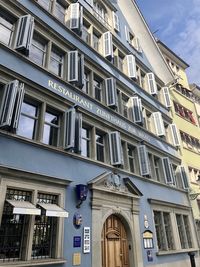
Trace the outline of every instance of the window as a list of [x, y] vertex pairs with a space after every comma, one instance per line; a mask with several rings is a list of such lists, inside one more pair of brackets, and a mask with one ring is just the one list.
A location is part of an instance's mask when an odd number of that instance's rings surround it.
[[35, 33], [34, 33], [31, 46], [30, 51], [29, 57], [32, 61], [41, 66], [43, 66], [45, 65], [46, 47], [46, 41], [41, 37]]
[[93, 46], [94, 49], [98, 52], [99, 52], [100, 40], [100, 34], [94, 31], [93, 34], [92, 38], [93, 42], [92, 46]]
[[176, 218], [178, 229], [179, 235], [181, 246], [182, 249], [191, 248], [192, 248], [192, 242], [190, 233], [191, 231], [189, 224], [189, 219], [187, 215], [180, 214], [176, 214]]
[[6, 12], [2, 10], [1, 9], [0, 18], [0, 41], [9, 46], [11, 43], [11, 41], [13, 33], [14, 25], [14, 21], [11, 16], [10, 14], [6, 14]]
[[[56, 231], [58, 220], [58, 218], [49, 216], [47, 217], [45, 213], [43, 213], [40, 215], [35, 216], [34, 230], [33, 234], [32, 253], [32, 259], [37, 259], [52, 258], [53, 256], [53, 252], [55, 251], [56, 235]], [[57, 197], [59, 196], [41, 193], [38, 193], [37, 203], [40, 204], [57, 204]], [[38, 207], [42, 210], [42, 205]]]
[[50, 11], [51, 7], [51, 2], [53, 1], [49, 0], [37, 0], [40, 5], [47, 10]]
[[101, 102], [102, 100], [102, 88], [103, 86], [101, 78], [100, 78], [96, 76], [95, 76], [93, 81], [94, 91], [94, 95], [95, 99]]
[[90, 32], [89, 34], [89, 29], [90, 25], [85, 21], [83, 22], [82, 33], [82, 38], [86, 43], [90, 45], [91, 37]]
[[107, 26], [108, 26], [108, 17], [106, 9], [102, 4], [97, 1], [94, 1], [94, 12], [95, 10], [94, 15], [96, 16], [99, 21]]
[[56, 18], [58, 18], [61, 22], [65, 22], [65, 16], [67, 7], [63, 4], [61, 0], [56, 0], [54, 10], [53, 12]]
[[104, 135], [98, 131], [96, 131], [95, 139], [96, 141], [96, 159], [99, 161], [104, 162]]
[[128, 105], [129, 97], [123, 94], [122, 95], [122, 102], [121, 100], [122, 108], [122, 115], [127, 118], [128, 118]]
[[194, 117], [193, 112], [187, 109], [178, 103], [174, 102], [174, 106], [175, 112], [179, 114], [180, 116], [189, 121], [193, 124], [196, 125], [196, 121]]
[[29, 220], [29, 216], [24, 214], [16, 214], [13, 212], [13, 208], [8, 201], [16, 201], [25, 202], [23, 201], [31, 202], [31, 192], [8, 188], [6, 194], [6, 201], [4, 205], [3, 213], [0, 228], [0, 259], [5, 262], [10, 261], [17, 261], [22, 259], [25, 241], [27, 237], [28, 232], [27, 232]]
[[128, 160], [129, 168], [130, 172], [135, 173], [136, 171], [136, 155], [137, 151], [136, 153], [136, 148], [130, 145], [128, 145]]
[[22, 105], [22, 107], [19, 121], [19, 125], [17, 130], [17, 134], [21, 136], [23, 136], [30, 139], [35, 139], [36, 137], [36, 129], [38, 121], [38, 104], [35, 103], [28, 100], [25, 100]]
[[43, 143], [50, 145], [57, 146], [58, 146], [59, 140], [59, 133], [60, 127], [59, 123], [60, 123], [59, 119], [59, 115], [54, 112], [56, 111], [52, 111], [48, 109], [47, 110], [45, 114], [44, 130], [43, 133]]
[[82, 90], [84, 92], [87, 94], [89, 94], [90, 88], [90, 73], [87, 71], [85, 71], [84, 74], [84, 84]]
[[157, 181], [161, 181], [161, 159], [155, 156], [153, 156], [153, 161], [155, 175], [154, 173], [155, 176], [155, 178]]
[[90, 132], [89, 128], [83, 127], [82, 128], [82, 133], [81, 148], [81, 155], [86, 157], [90, 157], [90, 145], [91, 139]]
[[55, 47], [52, 47], [52, 49], [50, 57], [50, 61], [49, 70], [56, 74], [57, 75], [61, 77], [63, 76], [63, 69], [64, 57], [64, 53], [60, 51]]
[[172, 228], [171, 224], [170, 213], [166, 212], [156, 211], [154, 211], [154, 222], [155, 224], [157, 241], [158, 249], [161, 250], [165, 251], [174, 249], [173, 239]]

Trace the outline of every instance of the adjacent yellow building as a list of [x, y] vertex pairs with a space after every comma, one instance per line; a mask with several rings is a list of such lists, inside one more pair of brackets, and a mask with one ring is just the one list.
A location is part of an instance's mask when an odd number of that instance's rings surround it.
[[190, 190], [189, 192], [195, 220], [196, 222], [199, 239], [200, 237], [200, 88], [194, 84], [189, 85], [186, 73], [186, 69], [190, 66], [172, 51], [164, 44], [160, 41], [157, 42], [169, 66], [172, 70], [174, 74], [175, 79], [174, 86], [170, 87], [171, 107], [171, 114], [174, 122], [179, 130], [181, 143], [180, 141], [179, 151], [182, 159], [182, 164], [186, 166], [188, 170], [190, 186]]

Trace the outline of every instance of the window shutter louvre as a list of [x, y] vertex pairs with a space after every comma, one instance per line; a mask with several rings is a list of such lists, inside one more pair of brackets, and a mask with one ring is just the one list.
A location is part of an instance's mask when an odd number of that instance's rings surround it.
[[113, 51], [112, 36], [111, 32], [108, 31], [108, 32], [103, 33], [103, 51], [104, 57], [109, 59], [109, 60], [113, 58]]
[[162, 90], [165, 103], [166, 108], [167, 107], [171, 107], [172, 106], [170, 98], [169, 90], [168, 87], [163, 87]]
[[70, 149], [75, 147], [75, 130], [76, 116], [76, 112], [75, 108], [69, 108], [65, 113], [65, 117], [64, 122], [65, 120], [64, 131], [64, 149]]
[[119, 32], [120, 31], [120, 27], [119, 18], [117, 14], [113, 11], [113, 21], [114, 29]]
[[157, 87], [155, 79], [154, 73], [148, 73], [146, 74], [147, 76], [147, 81], [149, 93], [153, 95], [157, 94]]
[[121, 142], [120, 133], [118, 132], [112, 132], [108, 134], [109, 139], [110, 155], [111, 161], [111, 165], [116, 166], [114, 165], [119, 165], [123, 164], [123, 157], [122, 153]]
[[136, 123], [141, 123], [143, 122], [142, 115], [142, 110], [141, 99], [139, 97], [135, 96], [136, 97], [131, 97], [129, 98], [130, 106], [129, 106], [131, 109], [133, 116], [133, 121]]
[[112, 107], [117, 107], [117, 97], [116, 82], [114, 78], [107, 78], [109, 79], [105, 79], [105, 83], [106, 95], [106, 102], [107, 106]]
[[83, 10], [79, 3], [72, 3], [69, 7], [70, 16], [70, 20], [69, 25], [70, 29], [77, 33], [77, 34], [81, 35], [83, 22]]
[[168, 157], [163, 157], [162, 160], [163, 169], [165, 180], [167, 184], [173, 184], [174, 182], [174, 180], [172, 171], [169, 159]]
[[125, 34], [127, 42], [130, 43], [131, 42], [130, 37], [130, 35], [128, 27], [125, 25]]
[[16, 101], [14, 111], [14, 115], [12, 125], [13, 128], [16, 129], [18, 128], [19, 121], [21, 110], [22, 105], [24, 97], [25, 90], [24, 89], [24, 85], [25, 84], [21, 83], [18, 89]]
[[2, 103], [0, 109], [0, 127], [9, 126], [11, 126], [13, 115], [16, 99], [19, 85], [19, 81], [17, 80], [15, 80], [10, 82], [3, 87], [3, 92]]
[[76, 115], [75, 122], [75, 152], [77, 153], [81, 153], [81, 149], [82, 133], [82, 115], [81, 113], [77, 113]]
[[177, 124], [171, 124], [170, 127], [172, 136], [173, 142], [175, 146], [180, 146], [180, 139], [176, 125]]
[[126, 56], [127, 60], [127, 64], [128, 76], [130, 78], [137, 79], [136, 64], [134, 55], [128, 55]]
[[179, 170], [181, 177], [183, 185], [184, 190], [185, 189], [189, 189], [188, 175], [187, 174], [185, 168], [185, 166], [179, 166]]
[[78, 60], [79, 62], [78, 55], [78, 51], [69, 51], [68, 54], [68, 81], [71, 82], [77, 82], [78, 80]]
[[146, 175], [150, 175], [149, 161], [148, 158], [146, 147], [145, 145], [139, 145], [138, 147], [137, 145], [138, 156], [139, 160], [140, 172], [142, 176]]
[[16, 44], [15, 49], [22, 52], [23, 53], [27, 56], [28, 56], [30, 47], [32, 40], [33, 33], [34, 27], [34, 18], [30, 15], [26, 15], [20, 17], [18, 22], [16, 38]]
[[165, 134], [165, 130], [163, 121], [162, 116], [160, 112], [155, 112], [153, 113], [152, 114], [153, 118], [156, 132], [157, 136], [164, 136]]

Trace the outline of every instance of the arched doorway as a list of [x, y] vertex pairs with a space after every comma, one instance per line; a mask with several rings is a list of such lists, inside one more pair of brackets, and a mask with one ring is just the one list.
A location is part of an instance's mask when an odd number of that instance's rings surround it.
[[113, 214], [113, 215], [109, 216], [105, 222], [103, 227], [102, 234], [102, 240], [101, 244], [102, 252], [102, 267], [129, 267], [129, 263], [128, 246], [127, 234], [123, 223], [119, 217]]

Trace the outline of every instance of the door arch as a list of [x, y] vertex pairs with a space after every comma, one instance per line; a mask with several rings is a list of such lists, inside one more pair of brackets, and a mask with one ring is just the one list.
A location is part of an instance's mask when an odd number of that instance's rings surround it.
[[129, 267], [129, 257], [128, 246], [127, 233], [124, 225], [122, 221], [119, 217], [114, 214], [111, 214], [106, 220], [103, 226], [103, 228], [101, 238], [102, 261], [102, 267]]

